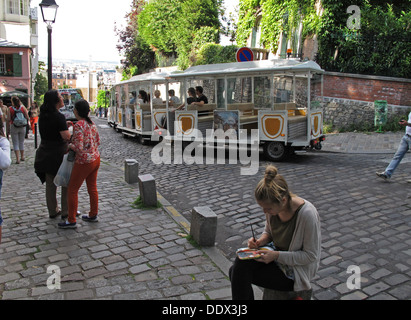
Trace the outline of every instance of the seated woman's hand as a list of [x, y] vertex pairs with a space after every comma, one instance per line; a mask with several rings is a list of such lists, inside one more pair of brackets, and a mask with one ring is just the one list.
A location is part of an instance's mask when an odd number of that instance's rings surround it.
[[261, 262], [268, 264], [278, 259], [279, 253], [278, 251], [264, 250], [260, 250], [256, 252], [261, 255], [261, 257], [257, 259], [254, 260]]

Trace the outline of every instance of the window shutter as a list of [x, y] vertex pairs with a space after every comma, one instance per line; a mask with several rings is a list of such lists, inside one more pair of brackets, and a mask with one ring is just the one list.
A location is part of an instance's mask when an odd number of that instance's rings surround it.
[[18, 54], [13, 54], [13, 72], [15, 77], [21, 77], [22, 75], [22, 56], [20, 56], [20, 54], [16, 53]]

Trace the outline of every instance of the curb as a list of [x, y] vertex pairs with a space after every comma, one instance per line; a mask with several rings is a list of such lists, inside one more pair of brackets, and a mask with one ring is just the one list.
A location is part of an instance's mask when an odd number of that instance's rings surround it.
[[[163, 211], [167, 214], [190, 235], [190, 231], [191, 223], [174, 208], [162, 195], [157, 192], [158, 199], [162, 205]], [[214, 246], [212, 247], [200, 247], [200, 251], [201, 250], [222, 270], [228, 278], [228, 271], [232, 264], [220, 251]]]

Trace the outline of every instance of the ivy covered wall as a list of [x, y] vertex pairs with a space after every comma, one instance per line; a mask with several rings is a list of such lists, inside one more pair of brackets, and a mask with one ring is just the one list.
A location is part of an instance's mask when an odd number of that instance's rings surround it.
[[[318, 51], [315, 59], [326, 71], [332, 71], [397, 77], [411, 78], [411, 57], [410, 53], [411, 45], [411, 0], [400, 1], [362, 0], [355, 1], [359, 11], [358, 20], [353, 19], [355, 12], [346, 10], [353, 4], [353, 0], [239, 0], [239, 17], [237, 33], [237, 43], [245, 46], [260, 16], [259, 24], [261, 31], [261, 44], [272, 52], [277, 52], [281, 34], [285, 34], [287, 41], [291, 39], [300, 26], [302, 26], [302, 39], [316, 35], [318, 42]], [[352, 25], [347, 24], [350, 19]]]

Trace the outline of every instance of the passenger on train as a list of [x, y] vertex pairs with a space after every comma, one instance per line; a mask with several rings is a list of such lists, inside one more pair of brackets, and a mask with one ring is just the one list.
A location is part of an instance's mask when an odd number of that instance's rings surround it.
[[[192, 103], [196, 102], [196, 92], [194, 88], [192, 87], [190, 87], [187, 92], [188, 93], [187, 104], [187, 105], [194, 104]], [[184, 109], [185, 105], [184, 103], [177, 108], [177, 110], [181, 110]]]
[[159, 90], [155, 90], [154, 93], [155, 99], [154, 97], [152, 101], [154, 106], [155, 105], [163, 104], [163, 100], [160, 98], [161, 92]]
[[208, 99], [203, 93], [203, 87], [201, 86], [196, 86], [195, 88], [195, 92], [197, 96], [196, 102], [191, 103], [193, 104], [200, 105], [208, 104]]
[[175, 95], [175, 91], [172, 89], [171, 88], [168, 92], [170, 99], [169, 97], [169, 102], [170, 106], [179, 106], [180, 104], [180, 99], [176, 96]]
[[141, 104], [149, 103], [149, 99], [147, 94], [144, 90], [140, 90], [139, 93], [138, 98], [138, 102]]

